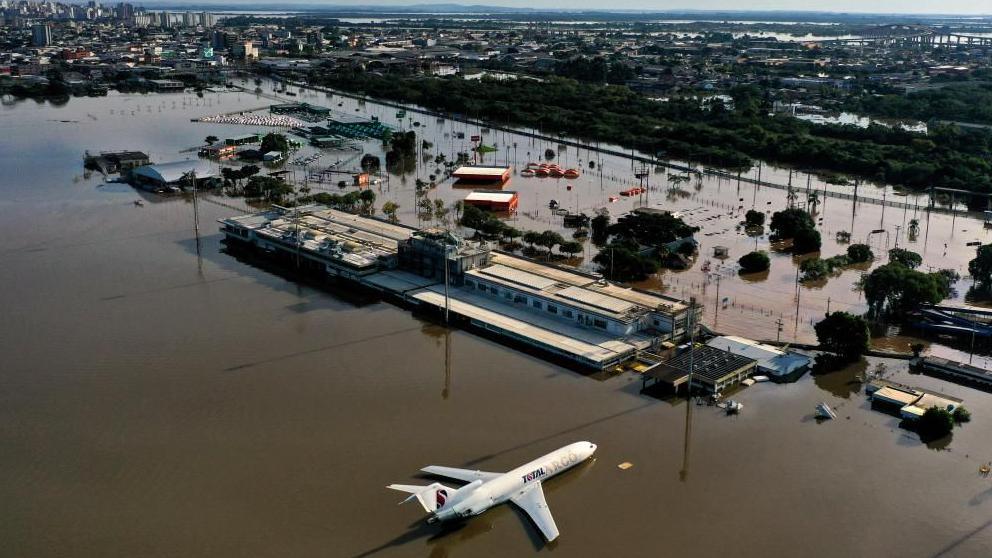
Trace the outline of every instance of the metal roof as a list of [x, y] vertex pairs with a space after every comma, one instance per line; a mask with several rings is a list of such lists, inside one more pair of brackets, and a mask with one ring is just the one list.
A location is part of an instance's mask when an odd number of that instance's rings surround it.
[[471, 166], [462, 166], [455, 170], [452, 174], [457, 177], [464, 176], [490, 176], [496, 178], [498, 178], [509, 172], [510, 168], [508, 167]]
[[475, 201], [498, 202], [508, 203], [518, 196], [517, 192], [513, 191], [498, 192], [494, 191], [472, 191], [464, 200], [468, 202]]
[[660, 363], [646, 370], [643, 374], [662, 380], [670, 382], [681, 378], [681, 375], [688, 375], [691, 361], [693, 378], [714, 383], [743, 369], [755, 366], [755, 360], [705, 345], [701, 345], [680, 354], [668, 361]]
[[141, 176], [163, 183], [174, 183], [180, 181], [186, 173], [193, 171], [198, 179], [215, 177], [219, 174], [210, 162], [201, 160], [186, 160], [159, 164], [147, 165], [134, 169], [131, 173]]
[[542, 291], [556, 284], [555, 280], [499, 264], [495, 264], [478, 270], [481, 274], [486, 275]]
[[618, 314], [622, 314], [636, 307], [635, 304], [604, 294], [593, 291], [583, 287], [576, 286], [572, 286], [561, 290], [557, 293], [560, 297], [585, 304], [599, 309], [604, 310]]

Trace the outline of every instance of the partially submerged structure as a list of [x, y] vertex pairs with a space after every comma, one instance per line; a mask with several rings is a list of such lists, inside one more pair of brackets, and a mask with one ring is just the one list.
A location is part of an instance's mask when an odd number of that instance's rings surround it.
[[141, 166], [150, 164], [150, 159], [148, 155], [143, 152], [135, 151], [118, 151], [114, 152], [102, 152], [97, 155], [86, 154], [84, 161], [86, 168], [97, 170], [106, 174], [117, 173], [123, 173]]
[[795, 379], [808, 369], [811, 359], [804, 355], [780, 349], [776, 347], [738, 336], [718, 336], [707, 341], [706, 345], [756, 360], [758, 372], [768, 375], [778, 380]]
[[644, 371], [642, 378], [642, 388], [647, 388], [659, 384], [677, 392], [683, 384], [689, 389], [697, 389], [712, 393], [717, 393], [741, 383], [745, 379], [753, 375], [757, 367], [757, 363], [755, 359], [729, 352], [719, 348], [706, 345], [697, 345], [686, 350], [669, 360], [657, 363]]
[[207, 161], [201, 160], [187, 160], [142, 166], [131, 170], [128, 174], [128, 180], [133, 185], [153, 190], [173, 189], [191, 187], [194, 179], [198, 186], [206, 186], [218, 177], [219, 173], [214, 165]]
[[517, 209], [519, 202], [519, 194], [514, 191], [488, 190], [477, 190], [472, 192], [464, 199], [464, 203], [490, 211], [501, 212], [512, 212]]
[[920, 418], [926, 410], [935, 407], [952, 413], [964, 403], [959, 399], [927, 390], [879, 379], [870, 382], [866, 387], [866, 393], [871, 399], [873, 407], [892, 412], [905, 420], [914, 421]]
[[663, 342], [678, 342], [687, 337], [689, 323], [697, 323], [701, 309], [664, 295], [618, 286], [596, 275], [538, 262], [497, 251], [489, 243], [469, 241], [442, 229], [419, 230], [369, 217], [356, 216], [315, 204], [293, 209], [276, 207], [266, 212], [220, 220], [226, 238], [296, 262], [323, 275], [343, 278], [417, 309], [446, 313], [450, 318], [500, 338], [531, 347], [585, 368], [604, 369], [634, 358], [640, 351], [655, 351]]

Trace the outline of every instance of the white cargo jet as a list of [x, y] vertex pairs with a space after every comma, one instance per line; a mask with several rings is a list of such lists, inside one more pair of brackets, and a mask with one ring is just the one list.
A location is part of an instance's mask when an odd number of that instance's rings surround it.
[[428, 486], [393, 484], [388, 488], [412, 494], [403, 503], [416, 498], [431, 516], [426, 521], [430, 524], [466, 518], [480, 514], [494, 506], [510, 501], [527, 513], [549, 542], [557, 538], [559, 533], [545, 499], [541, 485], [543, 481], [577, 465], [592, 456], [598, 446], [589, 442], [576, 442], [552, 452], [506, 473], [497, 473], [438, 466], [423, 467], [422, 472], [468, 482], [457, 490], [435, 482]]

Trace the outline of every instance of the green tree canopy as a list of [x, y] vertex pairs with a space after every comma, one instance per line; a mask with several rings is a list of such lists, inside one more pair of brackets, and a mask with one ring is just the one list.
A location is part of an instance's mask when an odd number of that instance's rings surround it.
[[266, 135], [262, 138], [260, 149], [261, 153], [267, 153], [273, 151], [277, 151], [283, 153], [287, 153], [289, 150], [289, 142], [285, 135], [273, 132]]
[[793, 239], [793, 251], [798, 254], [804, 254], [819, 251], [821, 247], [821, 237], [819, 231], [813, 228], [802, 228], [795, 232]]
[[897, 263], [909, 269], [916, 269], [922, 262], [922, 257], [917, 253], [901, 248], [894, 248], [889, 251], [889, 261], [893, 263]]
[[969, 262], [968, 267], [969, 273], [976, 282], [985, 287], [992, 285], [992, 243], [978, 247], [976, 257]]
[[658, 265], [653, 259], [639, 255], [635, 246], [622, 242], [614, 242], [604, 247], [592, 260], [599, 265], [601, 273], [611, 279], [622, 281], [642, 280], [658, 271]]
[[773, 213], [770, 223], [770, 229], [773, 235], [777, 239], [781, 239], [794, 238], [797, 233], [801, 230], [815, 228], [815, 224], [811, 216], [807, 212], [797, 208], [791, 208]]
[[830, 314], [814, 326], [820, 347], [825, 350], [834, 353], [849, 362], [857, 361], [868, 349], [870, 337], [867, 323], [863, 317], [845, 312], [838, 311]]
[[874, 254], [868, 245], [864, 244], [853, 244], [847, 247], [847, 255], [850, 262], [855, 263], [867, 262], [874, 259]]
[[747, 226], [763, 226], [765, 222], [765, 213], [753, 209], [746, 211], [745, 218], [745, 222]]
[[740, 265], [742, 273], [753, 273], [767, 270], [770, 266], [770, 260], [766, 252], [762, 251], [753, 251], [739, 258], [738, 263]]
[[918, 432], [922, 440], [926, 441], [930, 441], [942, 438], [950, 434], [954, 426], [954, 419], [951, 413], [944, 409], [936, 407], [929, 407], [917, 421], [916, 426]]
[[862, 288], [870, 308], [878, 314], [887, 310], [896, 314], [900, 314], [917, 309], [922, 304], [937, 304], [949, 295], [950, 284], [947, 279], [941, 272], [925, 273], [908, 268], [899, 263], [890, 263], [874, 269], [864, 280]]

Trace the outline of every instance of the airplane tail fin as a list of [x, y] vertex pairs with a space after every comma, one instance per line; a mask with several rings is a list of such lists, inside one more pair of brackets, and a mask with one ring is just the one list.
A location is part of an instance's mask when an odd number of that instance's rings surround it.
[[456, 490], [445, 486], [439, 483], [433, 483], [427, 486], [415, 485], [393, 484], [386, 487], [395, 490], [408, 493], [411, 495], [400, 503], [401, 505], [415, 498], [428, 513], [433, 513], [442, 507], [447, 500]]

